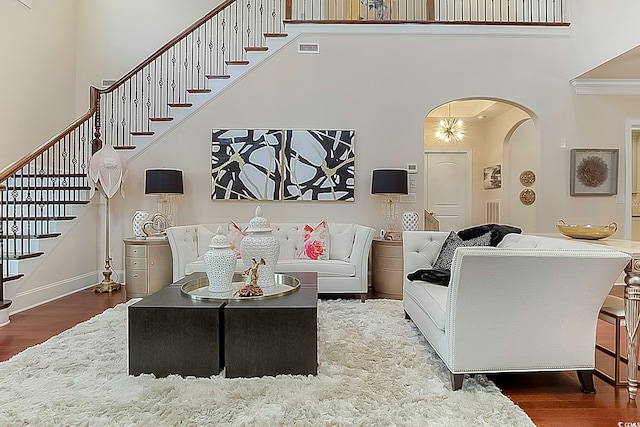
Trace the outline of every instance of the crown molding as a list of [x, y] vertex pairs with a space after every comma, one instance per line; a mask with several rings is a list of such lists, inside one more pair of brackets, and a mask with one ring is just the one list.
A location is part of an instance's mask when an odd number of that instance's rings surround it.
[[576, 94], [581, 95], [640, 95], [640, 79], [573, 79], [570, 82], [574, 89]]

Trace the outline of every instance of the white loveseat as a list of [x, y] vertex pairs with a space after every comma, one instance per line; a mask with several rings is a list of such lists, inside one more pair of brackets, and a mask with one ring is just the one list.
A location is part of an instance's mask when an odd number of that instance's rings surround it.
[[465, 374], [484, 373], [577, 370], [583, 391], [594, 392], [592, 375], [595, 365], [594, 357], [596, 326], [599, 311], [608, 293], [630, 259], [626, 254], [579, 241], [508, 233], [496, 247], [460, 247], [455, 250], [448, 287], [419, 280], [410, 281], [406, 276], [421, 269], [431, 269], [448, 234], [441, 232], [415, 231], [403, 233], [404, 270], [403, 302], [406, 315], [414, 322], [450, 370], [453, 390], [461, 388]]
[[[309, 271], [318, 273], [318, 293], [358, 294], [364, 302], [368, 289], [368, 257], [375, 229], [370, 227], [351, 223], [328, 223], [329, 235], [329, 260], [296, 259], [295, 255], [301, 232], [305, 224], [291, 223], [272, 224], [273, 233], [280, 241], [280, 253], [275, 272], [300, 272]], [[229, 223], [178, 226], [170, 227], [165, 231], [171, 248], [173, 261], [173, 277], [174, 281], [194, 272], [205, 272], [203, 256], [220, 225], [224, 233], [228, 233]], [[235, 271], [241, 271], [245, 269], [240, 258]], [[247, 226], [239, 224], [241, 228]]]

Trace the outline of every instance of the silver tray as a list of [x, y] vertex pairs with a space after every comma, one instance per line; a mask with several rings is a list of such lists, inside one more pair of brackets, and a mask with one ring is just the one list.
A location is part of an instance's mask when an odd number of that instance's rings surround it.
[[181, 292], [192, 299], [203, 300], [256, 300], [280, 297], [296, 292], [300, 286], [300, 281], [295, 277], [288, 275], [276, 273], [274, 278], [275, 286], [262, 287], [264, 294], [261, 296], [239, 297], [236, 292], [246, 284], [246, 276], [240, 273], [234, 273], [232, 281], [232, 291], [221, 293], [211, 293], [208, 289], [209, 283], [206, 276], [195, 279], [184, 283], [181, 287]]

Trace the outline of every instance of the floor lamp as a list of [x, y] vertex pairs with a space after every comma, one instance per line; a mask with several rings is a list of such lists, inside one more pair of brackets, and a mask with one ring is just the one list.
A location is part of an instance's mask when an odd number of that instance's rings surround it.
[[375, 169], [372, 173], [372, 182], [371, 193], [375, 195], [383, 195], [385, 199], [382, 205], [387, 232], [394, 230], [398, 216], [398, 209], [397, 207], [399, 194], [408, 194], [408, 174], [406, 169]]
[[88, 176], [94, 185], [91, 191], [91, 197], [94, 195], [96, 186], [101, 195], [105, 197], [106, 202], [105, 213], [105, 262], [103, 274], [104, 279], [93, 288], [94, 292], [99, 293], [116, 291], [121, 289], [121, 284], [113, 281], [111, 278], [112, 273], [110, 251], [110, 200], [117, 192], [121, 188], [126, 176], [126, 161], [108, 144], [104, 144], [102, 148], [92, 155], [89, 161]]

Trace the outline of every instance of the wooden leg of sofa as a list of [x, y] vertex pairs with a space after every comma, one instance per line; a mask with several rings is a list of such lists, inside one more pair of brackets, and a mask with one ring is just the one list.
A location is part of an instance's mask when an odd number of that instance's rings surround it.
[[361, 294], [360, 293], [360, 298], [362, 303], [365, 303], [366, 301], [367, 294], [365, 293]]
[[460, 390], [462, 387], [464, 379], [464, 374], [456, 374], [450, 373], [451, 384], [452, 388], [453, 391]]
[[593, 380], [593, 376], [594, 370], [578, 370], [577, 373], [581, 385], [581, 389], [583, 393], [591, 393], [595, 395], [596, 391]]

